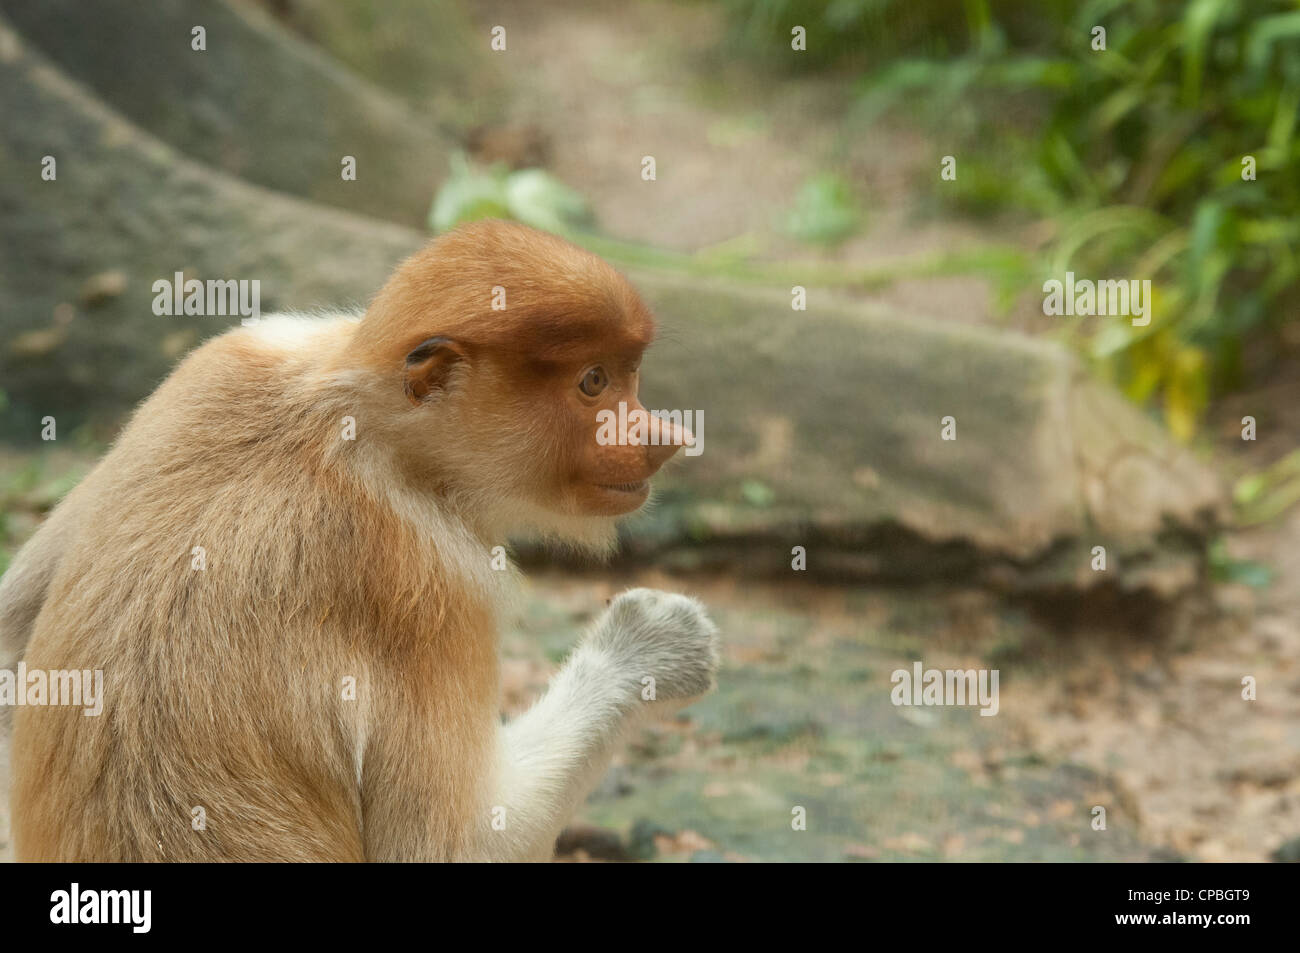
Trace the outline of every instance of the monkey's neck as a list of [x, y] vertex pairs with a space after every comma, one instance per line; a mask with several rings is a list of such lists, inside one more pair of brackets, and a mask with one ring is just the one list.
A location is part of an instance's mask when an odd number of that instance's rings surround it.
[[458, 580], [495, 607], [510, 599], [512, 571], [501, 571], [501, 560], [493, 555], [495, 547], [504, 547], [507, 541], [506, 529], [491, 519], [491, 509], [479, 504], [474, 494], [454, 490], [431, 474], [418, 481], [403, 473], [392, 460], [381, 455], [358, 455], [348, 462], [358, 492], [362, 492], [396, 518], [414, 537], [418, 555], [427, 569]]

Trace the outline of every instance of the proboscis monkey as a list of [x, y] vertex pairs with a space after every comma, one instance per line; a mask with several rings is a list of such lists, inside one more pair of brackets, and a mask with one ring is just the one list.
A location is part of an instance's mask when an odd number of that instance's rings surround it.
[[590, 548], [610, 547], [615, 519], [645, 502], [648, 478], [690, 435], [664, 422], [658, 444], [600, 445], [595, 414], [624, 400], [636, 413], [639, 361], [653, 334], [652, 316], [627, 281], [600, 259], [555, 237], [513, 224], [486, 221], [451, 232], [401, 265], [360, 318], [275, 318], [216, 337], [192, 353], [138, 410], [107, 456], [57, 508], [16, 558], [0, 587], [0, 667], [22, 657], [30, 670], [103, 670], [103, 714], [49, 704], [14, 709], [12, 817], [16, 858], [33, 861], [546, 859], [562, 827], [598, 779], [624, 730], [646, 712], [677, 709], [711, 689], [717, 660], [716, 631], [697, 601], [639, 588], [619, 595], [587, 633], [535, 707], [503, 728], [499, 714], [497, 619], [510, 574], [493, 570], [491, 550], [515, 530], [534, 530]]

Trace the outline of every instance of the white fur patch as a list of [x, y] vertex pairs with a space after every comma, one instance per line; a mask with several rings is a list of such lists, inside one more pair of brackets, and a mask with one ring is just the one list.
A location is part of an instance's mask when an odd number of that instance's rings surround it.
[[257, 341], [277, 350], [291, 353], [303, 351], [315, 346], [321, 338], [337, 330], [341, 324], [355, 324], [360, 320], [361, 314], [349, 313], [323, 314], [278, 313], [260, 317], [253, 323], [244, 325], [243, 329]]

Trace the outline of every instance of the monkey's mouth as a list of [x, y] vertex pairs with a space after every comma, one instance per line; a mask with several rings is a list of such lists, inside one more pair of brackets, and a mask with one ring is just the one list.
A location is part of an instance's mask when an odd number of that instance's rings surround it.
[[602, 489], [623, 493], [632, 494], [636, 494], [641, 493], [648, 489], [649, 483], [647, 478], [637, 482], [616, 484], [596, 484]]

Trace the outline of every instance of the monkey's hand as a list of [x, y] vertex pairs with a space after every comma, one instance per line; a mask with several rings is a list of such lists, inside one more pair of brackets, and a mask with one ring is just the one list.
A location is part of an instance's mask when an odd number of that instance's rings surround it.
[[587, 638], [587, 645], [607, 656], [624, 684], [632, 689], [637, 700], [661, 710], [680, 708], [712, 690], [719, 661], [717, 629], [699, 602], [686, 596], [637, 587], [620, 594], [599, 619]]

